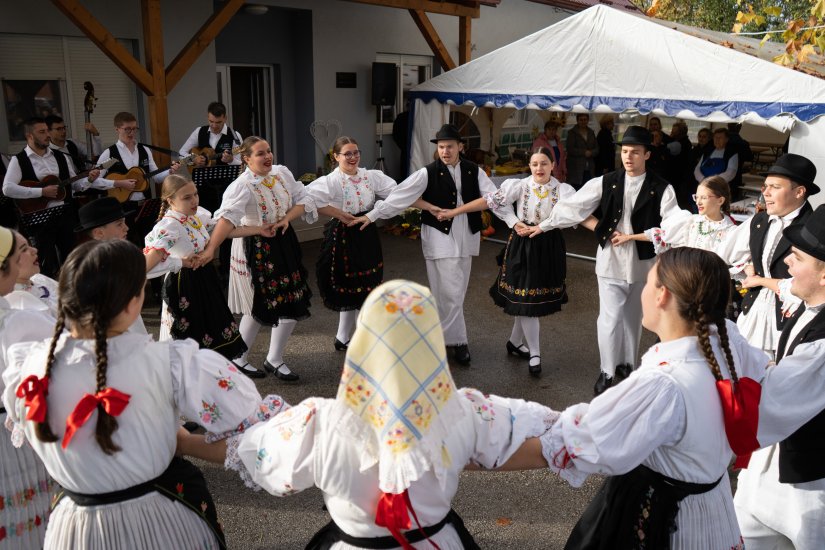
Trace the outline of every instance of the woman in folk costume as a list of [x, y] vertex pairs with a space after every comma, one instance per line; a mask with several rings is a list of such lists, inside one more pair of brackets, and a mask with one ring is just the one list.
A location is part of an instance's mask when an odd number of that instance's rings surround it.
[[319, 290], [325, 306], [339, 313], [339, 322], [334, 344], [335, 350], [346, 350], [354, 329], [358, 311], [369, 293], [383, 281], [383, 255], [377, 228], [372, 223], [362, 231], [357, 227], [348, 227], [349, 222], [371, 210], [377, 198], [386, 198], [391, 190], [396, 187], [396, 181], [378, 170], [369, 170], [359, 167], [361, 155], [358, 144], [353, 138], [342, 136], [335, 140], [332, 151], [338, 166], [332, 173], [317, 179], [306, 187], [319, 213], [334, 218], [325, 226], [324, 241], [316, 269]]
[[[7, 412], [5, 407], [0, 407], [0, 518], [0, 548], [25, 550], [43, 547], [53, 485], [44, 465], [29, 445], [21, 445], [20, 438], [10, 438], [8, 432], [1, 426], [7, 422]], [[21, 250], [26, 241], [22, 235], [5, 227], [0, 227], [0, 373], [6, 368], [6, 352], [14, 343], [45, 339], [53, 330], [54, 320], [40, 302], [35, 299], [35, 308], [13, 309], [4, 297], [11, 292], [18, 278], [21, 261]], [[0, 381], [0, 392], [5, 390], [4, 382]]]
[[[240, 335], [237, 324], [225, 301], [215, 267], [209, 262], [195, 269], [184, 267], [174, 273], [168, 273], [164, 279], [163, 303], [159, 340], [192, 338], [203, 348], [214, 350], [230, 360], [237, 358], [246, 351], [247, 347]], [[199, 206], [198, 192], [194, 183], [178, 175], [170, 175], [165, 178], [161, 190], [162, 205], [157, 223], [146, 237], [144, 252], [149, 270], [160, 264], [169, 257], [191, 260], [205, 249], [215, 225], [211, 213]], [[250, 226], [234, 229], [230, 236], [243, 236], [255, 234], [272, 235], [271, 229], [266, 226]]]
[[19, 257], [19, 273], [14, 287], [14, 291], [8, 294], [5, 298], [13, 309], [33, 309], [43, 311], [55, 320], [57, 316], [57, 281], [40, 273], [40, 268], [37, 248], [31, 246], [24, 237], [18, 235], [17, 242]]
[[573, 187], [565, 183], [560, 183], [552, 174], [553, 168], [552, 153], [545, 147], [534, 151], [530, 158], [531, 177], [505, 180], [497, 191], [452, 210], [447, 210], [438, 215], [439, 219], [449, 219], [458, 214], [489, 208], [512, 229], [505, 247], [497, 259], [501, 267], [490, 292], [494, 302], [508, 314], [515, 317], [512, 332], [506, 346], [507, 352], [529, 360], [528, 367], [530, 374], [537, 376], [541, 373], [540, 332], [539, 318], [557, 312], [568, 299], [565, 288], [566, 268], [566, 249], [561, 230], [541, 231], [537, 225], [548, 218], [557, 202], [575, 194]]
[[[285, 166], [273, 165], [273, 155], [269, 144], [258, 136], [249, 136], [241, 146], [240, 156], [247, 169], [225, 190], [221, 206], [214, 216], [217, 223], [207, 248], [201, 255], [201, 263], [210, 262], [224, 239], [241, 226], [270, 226], [275, 230], [274, 237], [255, 235], [233, 239], [230, 262], [229, 307], [232, 312], [243, 314], [239, 329], [244, 342], [251, 348], [262, 325], [272, 326], [269, 349], [262, 369], [285, 381], [295, 381], [300, 377], [289, 369], [283, 359], [283, 351], [297, 321], [308, 318], [311, 294], [298, 240], [289, 222], [305, 214], [309, 220], [316, 215], [304, 185], [296, 180]], [[264, 377], [264, 373], [248, 364], [245, 352], [239, 362], [247, 376]]]
[[12, 346], [3, 376], [3, 400], [17, 434], [23, 434], [61, 488], [49, 522], [44, 546], [55, 549], [130, 548], [217, 548], [223, 545], [223, 536], [203, 477], [194, 465], [175, 457], [179, 415], [196, 418], [212, 433], [232, 430], [259, 410], [260, 398], [252, 381], [241, 375], [231, 363], [215, 352], [199, 349], [194, 341], [153, 342], [150, 336], [126, 332], [142, 308], [145, 279], [145, 258], [138, 248], [126, 241], [87, 242], [73, 251], [62, 268], [59, 283], [59, 313], [51, 339]]
[[442, 330], [433, 297], [427, 288], [408, 281], [394, 280], [377, 287], [364, 302], [350, 346], [336, 399], [311, 398], [230, 440], [224, 453], [217, 444], [204, 445], [201, 436], [181, 435], [179, 451], [226, 464], [230, 468], [237, 469], [246, 483], [282, 497], [316, 485], [322, 490], [332, 521], [314, 536], [307, 548], [437, 548], [449, 550], [478, 548], [450, 504], [458, 488], [459, 474], [469, 462], [485, 468], [510, 467], [541, 467], [543, 460], [532, 465], [520, 464], [517, 456], [527, 441], [544, 433], [555, 419], [550, 410], [536, 403], [485, 395], [475, 389], [456, 389], [448, 368]]
[[541, 451], [553, 471], [578, 488], [590, 473], [610, 476], [572, 531], [566, 549], [628, 549], [632, 548], [681, 549], [740, 549], [743, 545], [733, 505], [727, 470], [736, 450], [740, 468], [758, 445], [756, 434], [760, 385], [769, 358], [761, 351], [748, 345], [731, 322], [724, 320], [730, 289], [727, 265], [712, 252], [684, 247], [663, 252], [649, 273], [642, 295], [643, 325], [661, 338], [643, 357], [639, 368], [622, 383], [609, 389], [589, 403], [574, 405], [565, 410], [549, 432], [541, 437]]

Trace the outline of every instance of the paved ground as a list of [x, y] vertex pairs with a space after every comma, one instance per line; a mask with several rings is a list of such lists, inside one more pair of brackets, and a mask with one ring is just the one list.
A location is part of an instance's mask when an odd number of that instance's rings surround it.
[[[558, 409], [590, 399], [599, 365], [595, 329], [598, 301], [593, 261], [568, 259], [568, 291], [571, 300], [562, 312], [542, 319], [543, 376], [537, 380], [528, 375], [526, 362], [507, 355], [504, 349], [513, 321], [494, 306], [487, 292], [497, 273], [495, 257], [502, 245], [486, 242], [481, 244], [481, 255], [475, 259], [465, 306], [473, 362], [470, 367], [454, 367], [453, 372], [458, 387], [469, 386], [504, 396], [514, 396], [543, 403]], [[567, 535], [602, 480], [590, 479], [581, 489], [574, 489], [547, 471], [507, 473], [464, 472], [454, 505], [482, 548], [562, 549]], [[329, 520], [320, 492], [316, 488], [284, 499], [246, 489], [238, 478], [213, 465], [203, 464], [231, 548], [254, 549], [302, 549], [313, 533]], [[293, 404], [309, 396], [335, 396], [344, 353], [334, 351], [333, 340], [337, 325], [337, 314], [325, 309], [316, 294], [311, 318], [298, 324], [289, 344], [285, 360], [302, 377], [298, 384], [286, 384], [271, 376], [257, 383], [262, 394], [278, 393]], [[428, 284], [419, 241], [382, 234], [387, 279], [403, 277]], [[570, 252], [591, 256], [595, 253], [595, 241], [591, 232], [568, 230], [565, 234]], [[264, 361], [269, 333], [261, 332], [249, 360], [258, 367]], [[320, 240], [302, 244], [306, 267], [313, 273]], [[147, 307], [143, 316], [150, 331], [157, 331], [157, 306]], [[652, 342], [652, 334], [643, 335], [643, 350]]]

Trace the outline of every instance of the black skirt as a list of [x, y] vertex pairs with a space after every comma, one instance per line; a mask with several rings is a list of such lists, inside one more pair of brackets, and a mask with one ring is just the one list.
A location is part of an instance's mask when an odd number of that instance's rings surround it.
[[272, 238], [257, 235], [244, 238], [244, 243], [248, 266], [251, 276], [254, 294], [251, 314], [255, 320], [265, 325], [277, 326], [279, 318], [301, 320], [309, 317], [310, 298], [312, 294], [308, 285], [308, 273], [302, 263], [302, 253], [296, 234], [290, 224], [284, 235], [280, 231]]
[[326, 307], [335, 311], [359, 310], [368, 294], [383, 282], [383, 256], [378, 232], [374, 224], [370, 224], [362, 231], [360, 226], [349, 227], [334, 218], [325, 225], [324, 241], [316, 267], [317, 281], [320, 293]]
[[500, 268], [498, 276], [490, 290], [490, 294], [495, 304], [504, 309], [505, 313], [515, 316], [539, 317], [557, 312], [567, 300], [565, 281], [566, 277], [566, 247], [560, 230], [544, 232], [533, 238], [520, 236], [512, 229], [507, 244], [497, 258]]
[[212, 349], [230, 360], [238, 357], [248, 349], [240, 335], [236, 321], [228, 307], [214, 266], [209, 264], [195, 270], [183, 268], [177, 273], [170, 273], [165, 277], [163, 289], [163, 299], [170, 311], [173, 321], [170, 331], [172, 338], [177, 339], [191, 338], [197, 342], [201, 348]]

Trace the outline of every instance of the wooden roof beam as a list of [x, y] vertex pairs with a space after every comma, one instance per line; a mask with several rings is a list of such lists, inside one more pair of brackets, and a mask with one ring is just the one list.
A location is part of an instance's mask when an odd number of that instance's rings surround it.
[[434, 27], [424, 11], [411, 9], [410, 8], [409, 12], [424, 37], [442, 68], [446, 71], [453, 69], [456, 65]]
[[428, 0], [345, 0], [347, 1], [365, 4], [404, 9], [447, 15], [465, 17], [476, 18], [480, 18], [480, 8], [477, 4], [473, 7], [447, 2]]
[[135, 82], [144, 93], [151, 95], [153, 91], [153, 80], [151, 75], [129, 51], [117, 41], [115, 37], [87, 10], [76, 0], [52, 0], [53, 4], [65, 15], [94, 43], [131, 79]]
[[459, 17], [459, 65], [463, 65], [471, 60], [471, 48], [472, 50], [471, 35], [472, 19], [469, 17]]

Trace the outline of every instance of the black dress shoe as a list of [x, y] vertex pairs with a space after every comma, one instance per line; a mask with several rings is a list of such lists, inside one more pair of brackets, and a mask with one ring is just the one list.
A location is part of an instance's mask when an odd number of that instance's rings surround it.
[[263, 363], [262, 367], [265, 372], [270, 374], [274, 374], [277, 372], [277, 368], [270, 363], [266, 358]]
[[[530, 362], [528, 366], [528, 370], [530, 375], [538, 377], [542, 370], [540, 356], [536, 355], [530, 357]], [[534, 358], [540, 360], [534, 365], [532, 361]]]
[[276, 377], [284, 381], [290, 382], [299, 380], [299, 375], [293, 372], [284, 373], [280, 369], [280, 367], [285, 365], [285, 363], [281, 363], [276, 367], [274, 366], [265, 359], [263, 367], [266, 371], [272, 373]]
[[349, 342], [345, 343], [342, 342], [336, 337], [334, 341], [334, 346], [337, 351], [347, 351]]
[[508, 354], [517, 356], [521, 358], [530, 358], [529, 350], [525, 351], [520, 348], [523, 346], [515, 346], [512, 342], [508, 340], [506, 344], [506, 347]]
[[239, 365], [233, 361], [233, 362], [240, 372], [246, 375], [247, 377], [257, 379], [264, 378], [266, 374], [264, 371], [256, 369], [247, 362], [243, 365]]
[[594, 396], [598, 396], [612, 386], [613, 382], [613, 377], [608, 376], [605, 372], [601, 371], [599, 377], [594, 386]]
[[453, 356], [455, 361], [460, 364], [465, 366], [470, 364], [471, 360], [469, 349], [467, 344], [463, 344], [454, 347], [454, 352]]
[[625, 379], [630, 376], [633, 371], [633, 366], [630, 364], [621, 364], [616, 367], [616, 375], [618, 378]]

